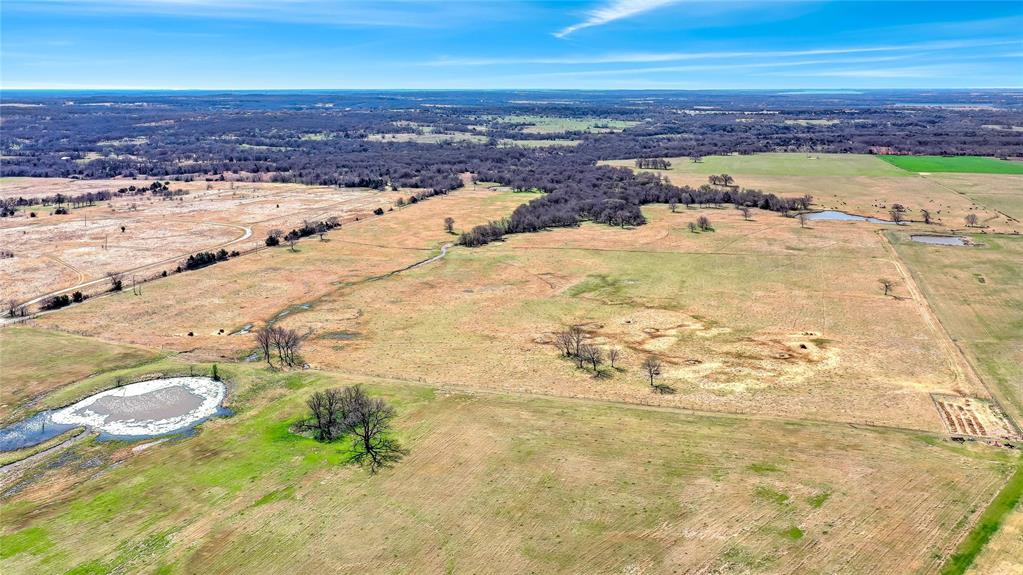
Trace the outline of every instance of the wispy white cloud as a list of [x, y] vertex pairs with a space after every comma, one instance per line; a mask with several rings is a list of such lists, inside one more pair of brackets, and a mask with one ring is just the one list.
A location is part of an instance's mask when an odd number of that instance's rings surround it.
[[557, 31], [553, 35], [559, 38], [563, 38], [577, 31], [587, 28], [599, 26], [618, 20], [634, 16], [672, 4], [677, 3], [681, 0], [611, 0], [587, 12], [585, 20]]
[[978, 40], [923, 42], [909, 44], [823, 48], [796, 50], [750, 51], [663, 52], [641, 53], [630, 53], [522, 58], [443, 58], [427, 62], [430, 66], [485, 66], [508, 65], [589, 65], [631, 63], [648, 63], [714, 59], [727, 59], [757, 57], [795, 57], [841, 55], [861, 53], [894, 52], [908, 50], [936, 51], [1011, 45], [1020, 46], [1020, 40], [991, 40]]

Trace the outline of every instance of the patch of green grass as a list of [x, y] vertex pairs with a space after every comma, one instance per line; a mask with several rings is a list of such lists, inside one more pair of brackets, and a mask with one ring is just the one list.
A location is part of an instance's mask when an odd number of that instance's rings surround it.
[[804, 531], [797, 526], [793, 526], [789, 528], [782, 531], [782, 535], [786, 538], [795, 541], [802, 539], [805, 535]]
[[778, 504], [785, 504], [790, 500], [790, 496], [774, 489], [770, 487], [761, 485], [755, 489], [754, 494], [757, 498]]
[[1023, 494], [1023, 466], [1020, 466], [980, 517], [972, 530], [960, 544], [957, 550], [950, 558], [942, 570], [942, 575], [959, 575], [965, 573], [990, 539], [999, 529], [1005, 518], [1019, 503]]
[[41, 527], [29, 527], [8, 535], [4, 535], [0, 536], [0, 559], [6, 559], [25, 552], [36, 554], [41, 554], [53, 547], [53, 543], [50, 539], [45, 529]]
[[268, 493], [256, 500], [253, 506], [257, 507], [278, 501], [294, 498], [294, 486], [289, 486], [284, 488], [272, 491]]
[[910, 172], [948, 172], [971, 173], [1012, 174], [1023, 174], [1023, 163], [1007, 161], [989, 157], [975, 156], [956, 156], [952, 157], [936, 156], [899, 156], [883, 155], [878, 157], [894, 166]]
[[814, 495], [807, 498], [807, 503], [813, 508], [821, 508], [831, 495], [831, 491], [823, 491], [819, 493]]

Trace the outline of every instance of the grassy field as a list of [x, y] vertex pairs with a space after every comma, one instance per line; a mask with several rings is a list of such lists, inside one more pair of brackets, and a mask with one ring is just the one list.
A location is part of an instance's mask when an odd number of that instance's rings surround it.
[[1023, 174], [1023, 163], [1006, 161], [994, 158], [977, 156], [957, 156], [953, 157], [937, 156], [899, 156], [883, 155], [878, 157], [897, 167], [910, 172], [949, 172], [972, 173], [1011, 174]]
[[[877, 156], [849, 154], [760, 153], [753, 155], [709, 156], [702, 158], [700, 162], [694, 162], [689, 158], [669, 158], [672, 164], [668, 173], [705, 175], [726, 173], [733, 176], [748, 175], [777, 176], [839, 176], [843, 177], [856, 176], [910, 176], [911, 174], [881, 160]], [[615, 160], [606, 162], [608, 165], [634, 166], [633, 160]]]
[[1023, 421], [1023, 344], [1020, 337], [1023, 332], [1023, 294], [1019, 288], [1023, 283], [1023, 267], [1017, 264], [1023, 260], [1023, 237], [979, 235], [970, 236], [978, 246], [969, 248], [939, 249], [945, 246], [928, 246], [909, 241], [903, 234], [890, 235], [899, 254], [907, 264], [947, 329], [969, 356], [981, 374], [1017, 421]]
[[439, 391], [390, 381], [364, 381], [399, 408], [399, 436], [411, 453], [405, 460], [375, 476], [345, 464], [345, 445], [325, 445], [287, 432], [288, 425], [303, 414], [302, 399], [317, 388], [363, 381], [321, 373], [271, 374], [255, 367], [226, 367], [235, 417], [208, 422], [197, 436], [137, 452], [118, 442], [79, 443], [42, 473], [15, 480], [3, 514], [0, 562], [6, 572], [261, 573], [326, 572], [620, 572], [933, 573], [1015, 465], [1007, 452], [978, 445], [957, 446], [932, 436], [891, 431], [695, 415], [566, 400]]
[[[644, 206], [648, 225], [624, 229], [591, 224], [517, 236], [477, 249], [454, 248], [428, 265], [394, 274], [456, 240], [442, 229], [444, 217], [454, 217], [456, 231], [499, 217], [537, 196], [480, 184], [337, 229], [325, 238], [259, 252], [147, 284], [141, 297], [125, 293], [95, 299], [0, 331], [0, 380], [7, 417], [61, 405], [146, 375], [207, 373], [215, 361], [228, 382], [230, 418], [210, 420], [193, 436], [158, 443], [82, 440], [0, 480], [0, 571], [7, 573], [411, 572], [424, 573], [862, 573], [1011, 572], [1019, 567], [1023, 513], [1012, 497], [1020, 476], [1018, 451], [949, 439], [931, 394], [987, 405], [988, 387], [1012, 416], [1023, 417], [1023, 348], [1019, 346], [1023, 238], [995, 232], [1018, 230], [1020, 175], [868, 175], [898, 169], [872, 156], [765, 155], [736, 157], [751, 170], [789, 171], [833, 165], [810, 175], [735, 174], [738, 184], [787, 195], [813, 194], [814, 207], [885, 217], [892, 203], [904, 203], [910, 220], [931, 209], [937, 223], [897, 227], [849, 222], [800, 222], [755, 209], [749, 222], [730, 206], [669, 211], [666, 205]], [[398, 408], [397, 436], [410, 451], [405, 460], [375, 476], [348, 463], [348, 444], [323, 444], [289, 432], [313, 390], [360, 382]], [[254, 357], [253, 334], [230, 334], [268, 321], [303, 333], [305, 370], [269, 371]], [[605, 364], [598, 375], [558, 355], [552, 335], [568, 324], [581, 324], [590, 342], [623, 350], [615, 369]], [[911, 243], [909, 233], [963, 233], [962, 217], [977, 213], [986, 227], [967, 230], [977, 247], [958, 248]], [[654, 394], [638, 365], [650, 355], [665, 363], [660, 378], [675, 394]], [[700, 215], [709, 216], [715, 231], [692, 234], [686, 225]], [[672, 181], [705, 183], [706, 174], [671, 170]], [[893, 297], [882, 294], [881, 277], [896, 280]]]
[[159, 354], [142, 348], [29, 327], [7, 327], [0, 330], [0, 414], [0, 421], [7, 421], [20, 416], [17, 410], [29, 399], [52, 392], [102, 371], [111, 371], [134, 366], [152, 361]]

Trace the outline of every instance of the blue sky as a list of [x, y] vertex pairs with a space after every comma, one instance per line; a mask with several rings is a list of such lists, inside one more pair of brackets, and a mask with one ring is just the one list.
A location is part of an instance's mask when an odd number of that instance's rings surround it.
[[428, 0], [3, 0], [0, 4], [0, 86], [6, 89], [147, 88], [192, 89], [551, 88], [619, 89], [932, 88], [990, 88], [1023, 86], [1023, 2], [918, 1], [904, 2], [835, 1], [623, 0], [533, 1], [505, 0], [440, 1]]

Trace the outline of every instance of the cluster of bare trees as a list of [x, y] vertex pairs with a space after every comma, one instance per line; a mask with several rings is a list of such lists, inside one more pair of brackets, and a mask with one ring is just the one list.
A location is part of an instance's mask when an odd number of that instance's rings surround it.
[[316, 392], [306, 401], [312, 415], [298, 426], [302, 430], [313, 432], [318, 441], [335, 441], [347, 435], [352, 437], [353, 461], [367, 464], [372, 473], [398, 460], [407, 452], [391, 436], [391, 422], [396, 415], [395, 410], [382, 399], [370, 397], [360, 385], [341, 388], [335, 388]]
[[293, 366], [297, 364], [299, 352], [304, 339], [294, 330], [276, 326], [268, 326], [257, 330], [255, 335], [258, 344], [268, 365], [273, 367], [273, 354], [275, 350], [281, 366]]
[[709, 175], [708, 180], [711, 185], [730, 186], [734, 184], [734, 178], [727, 174], [723, 174], [719, 175]]
[[[696, 219], [695, 226], [701, 231], [710, 231], [714, 229], [708, 217], [701, 215]], [[691, 225], [689, 230], [694, 231]]]
[[655, 169], [666, 170], [671, 167], [671, 162], [662, 158], [640, 158], [635, 160], [635, 166], [639, 169]]
[[578, 367], [582, 369], [589, 365], [597, 376], [601, 373], [599, 367], [607, 361], [612, 369], [616, 368], [616, 362], [620, 359], [621, 351], [618, 347], [605, 348], [586, 342], [586, 335], [580, 326], [572, 326], [557, 333], [554, 340], [555, 344], [565, 357], [574, 359]]

